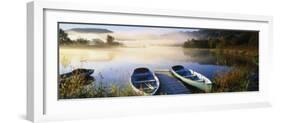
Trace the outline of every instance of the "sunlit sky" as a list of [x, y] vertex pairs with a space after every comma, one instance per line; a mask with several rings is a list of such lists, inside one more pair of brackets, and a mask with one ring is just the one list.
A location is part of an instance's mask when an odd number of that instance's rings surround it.
[[159, 27], [154, 27], [136, 26], [132, 26], [114, 25], [105, 25], [97, 24], [99, 25], [93, 24], [80, 24], [64, 23], [60, 23], [60, 28], [64, 30], [68, 30], [74, 28], [93, 28], [102, 29], [106, 29], [110, 30], [114, 32], [125, 32], [129, 31], [138, 32], [142, 32], [163, 34], [171, 32], [188, 31], [198, 31], [198, 29], [179, 28], [175, 28]]
[[[107, 35], [111, 35], [118, 41], [122, 42], [123, 44], [127, 44], [131, 43], [138, 44], [181, 44], [185, 41], [195, 37], [190, 37], [184, 32], [189, 32], [198, 31], [199, 29], [184, 28], [168, 27], [137, 26], [113, 25], [103, 24], [105, 25], [99, 24], [86, 24], [66, 23], [60, 23], [59, 26], [60, 29], [65, 30], [71, 40], [75, 40], [80, 38], [89, 39], [87, 40], [99, 39], [103, 41], [106, 41]], [[87, 31], [83, 32], [83, 29], [87, 29]], [[76, 28], [76, 30], [71, 30], [75, 28]], [[81, 31], [77, 31], [77, 27], [79, 30]], [[110, 32], [108, 31], [112, 31], [112, 33]], [[130, 41], [128, 42], [125, 41]]]

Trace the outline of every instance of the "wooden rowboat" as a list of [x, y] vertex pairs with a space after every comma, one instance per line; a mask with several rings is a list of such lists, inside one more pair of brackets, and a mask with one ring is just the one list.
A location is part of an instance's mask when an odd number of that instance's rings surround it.
[[154, 95], [157, 91], [159, 88], [160, 84], [159, 80], [155, 74], [147, 68], [135, 68], [131, 75], [131, 79], [130, 83], [133, 89], [138, 93], [146, 95]]
[[176, 65], [171, 67], [170, 71], [175, 77], [179, 79], [183, 82], [197, 88], [206, 92], [210, 92], [212, 88], [212, 83], [208, 78], [201, 74], [190, 69], [188, 69], [184, 67], [181, 65]]
[[89, 85], [90, 84], [94, 81], [95, 81], [95, 78], [91, 76], [94, 72], [94, 69], [89, 69], [80, 68], [76, 69], [70, 72], [62, 74], [59, 77], [59, 84], [61, 88], [61, 85], [71, 81], [74, 79], [75, 80], [83, 80], [83, 84], [85, 85]]

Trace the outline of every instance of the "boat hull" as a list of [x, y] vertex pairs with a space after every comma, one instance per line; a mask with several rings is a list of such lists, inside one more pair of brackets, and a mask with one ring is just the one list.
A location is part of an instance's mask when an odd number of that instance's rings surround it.
[[[150, 93], [147, 93], [143, 91], [138, 88], [135, 87], [133, 83], [132, 79], [130, 79], [130, 84], [134, 91], [138, 94], [146, 96], [155, 95], [158, 90], [160, 86], [160, 82], [158, 78], [155, 74], [156, 73], [152, 72], [154, 78], [156, 82], [156, 86], [157, 85], [154, 91]], [[133, 72], [132, 75], [130, 76], [133, 76]]]
[[171, 70], [171, 72], [175, 77], [179, 79], [183, 82], [187, 84], [197, 88], [204, 91], [205, 92], [211, 92], [212, 88], [212, 82], [207, 78], [201, 74], [193, 71], [191, 69], [190, 71], [195, 75], [204, 80], [206, 82], [200, 82], [186, 78], [180, 75], [173, 70]]

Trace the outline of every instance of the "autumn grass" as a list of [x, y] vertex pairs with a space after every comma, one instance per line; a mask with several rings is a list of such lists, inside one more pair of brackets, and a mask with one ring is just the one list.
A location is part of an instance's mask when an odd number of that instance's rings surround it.
[[[89, 85], [91, 85], [91, 82], [95, 79], [91, 78], [87, 78], [89, 77], [82, 76], [77, 73], [78, 74], [74, 74], [70, 77], [64, 78], [66, 77], [60, 77], [59, 90], [59, 98], [61, 99], [78, 98], [87, 98], [93, 96], [93, 95], [90, 90], [91, 90]], [[65, 81], [62, 81], [63, 80]]]
[[[74, 74], [71, 78], [68, 79], [64, 82], [59, 84], [59, 99], [67, 99], [84, 98], [88, 98], [107, 97], [113, 97], [132, 96], [142, 96], [143, 94], [135, 92], [132, 88], [132, 87], [128, 85], [124, 87], [120, 88], [119, 86], [113, 84], [108, 87], [104, 86], [101, 81], [98, 85], [97, 82], [93, 81], [89, 83], [87, 82], [87, 81], [91, 81], [88, 78]], [[87, 83], [89, 84], [85, 84], [86, 81]]]
[[241, 56], [246, 57], [244, 56], [250, 57], [254, 57], [258, 56], [258, 48], [254, 48], [242, 47], [229, 47], [231, 48], [215, 49], [210, 49], [210, 51], [215, 53], [218, 54], [230, 55], [237, 56]]
[[214, 86], [212, 92], [234, 92], [247, 91], [249, 83], [250, 83], [249, 77], [249, 73], [246, 68], [236, 68], [231, 71], [226, 73], [218, 73], [214, 79], [213, 82], [214, 82]]

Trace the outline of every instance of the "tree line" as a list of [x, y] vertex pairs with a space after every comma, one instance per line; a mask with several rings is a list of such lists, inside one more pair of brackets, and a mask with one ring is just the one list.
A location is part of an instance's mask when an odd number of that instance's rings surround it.
[[236, 31], [216, 30], [201, 30], [197, 33], [201, 34], [200, 38], [196, 39], [186, 40], [188, 41], [184, 42], [183, 47], [188, 48], [220, 48], [239, 47], [245, 47], [245, 46], [249, 47], [258, 48], [258, 32], [250, 31]]
[[109, 35], [107, 35], [106, 42], [105, 42], [100, 39], [93, 39], [92, 41], [84, 38], [79, 38], [75, 40], [71, 40], [68, 35], [64, 30], [60, 29], [59, 30], [59, 34], [58, 36], [59, 44], [62, 45], [90, 45], [90, 42], [94, 42], [96, 44], [94, 45], [103, 46], [113, 46], [122, 45], [118, 42], [115, 42], [115, 38], [113, 36]]

